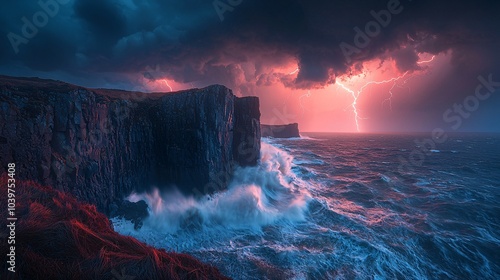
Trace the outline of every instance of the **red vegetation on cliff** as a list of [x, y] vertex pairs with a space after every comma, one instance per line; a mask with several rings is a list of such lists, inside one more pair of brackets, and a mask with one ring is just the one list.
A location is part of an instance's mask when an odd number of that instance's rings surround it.
[[[4, 261], [1, 266], [0, 279], [130, 279], [227, 279], [215, 268], [202, 263], [188, 255], [167, 252], [144, 244], [133, 238], [116, 233], [107, 217], [97, 211], [95, 206], [79, 202], [72, 196], [53, 189], [30, 181], [16, 181], [16, 217], [18, 218], [16, 226], [16, 273], [7, 271], [8, 264]], [[6, 257], [8, 229], [4, 226], [0, 229], [2, 256]], [[7, 214], [6, 195], [1, 196], [5, 198], [0, 201], [0, 218], [6, 222]], [[0, 176], [0, 192], [7, 195], [7, 176]]]

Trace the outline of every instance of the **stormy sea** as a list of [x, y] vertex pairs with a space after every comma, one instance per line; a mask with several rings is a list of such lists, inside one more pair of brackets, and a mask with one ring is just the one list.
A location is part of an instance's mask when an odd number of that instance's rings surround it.
[[299, 138], [285, 139], [262, 139], [260, 166], [238, 169], [227, 191], [198, 200], [175, 192], [165, 193], [130, 194], [129, 201], [145, 200], [148, 204], [150, 215], [139, 230], [135, 230], [133, 224], [125, 220], [113, 219], [115, 230], [167, 251], [184, 252], [216, 266], [226, 275], [236, 279], [500, 279], [500, 135], [454, 134], [432, 145], [418, 144], [431, 135], [319, 134], [310, 133]]

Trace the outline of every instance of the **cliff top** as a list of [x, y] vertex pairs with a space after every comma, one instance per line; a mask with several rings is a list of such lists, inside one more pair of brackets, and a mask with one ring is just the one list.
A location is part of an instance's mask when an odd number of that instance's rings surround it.
[[228, 91], [232, 93], [230, 89], [222, 85], [212, 85], [202, 88], [196, 88], [172, 92], [153, 92], [149, 93], [136, 91], [131, 91], [115, 89], [97, 88], [87, 88], [56, 80], [48, 79], [44, 79], [36, 77], [17, 77], [0, 75], [0, 89], [6, 89], [26, 94], [48, 93], [48, 92], [65, 94], [71, 91], [80, 90], [87, 90], [112, 99], [122, 99], [139, 100], [144, 98], [153, 99], [157, 99], [168, 95], [179, 94], [187, 92], [203, 92], [210, 91], [221, 92]]

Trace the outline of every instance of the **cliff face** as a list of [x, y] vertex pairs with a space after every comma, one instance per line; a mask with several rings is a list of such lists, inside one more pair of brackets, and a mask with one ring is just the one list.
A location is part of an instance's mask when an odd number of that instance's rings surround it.
[[[242, 165], [254, 165], [257, 161], [247, 161], [244, 153], [250, 150], [258, 154], [260, 150], [260, 115], [257, 98], [236, 98], [229, 89], [219, 85], [169, 94], [162, 93], [148, 94], [111, 90], [93, 90], [49, 80], [5, 77], [0, 76], [0, 174], [4, 172], [8, 162], [17, 163], [19, 179], [30, 179], [72, 193], [81, 200], [97, 205], [99, 209], [108, 212], [110, 203], [132, 192], [146, 189], [153, 186], [162, 187], [176, 186], [185, 193], [203, 194], [224, 189], [235, 164]], [[245, 138], [251, 138], [255, 141], [251, 149], [237, 150]]]
[[261, 125], [261, 131], [262, 137], [286, 138], [300, 137], [298, 125], [297, 123], [292, 123], [294, 124], [280, 125]]
[[241, 166], [251, 166], [256, 165], [258, 160], [260, 157], [261, 134], [260, 127], [260, 122], [259, 99], [256, 97], [246, 97], [244, 98], [239, 98], [235, 100], [235, 110], [239, 113], [235, 115], [234, 142], [239, 144], [233, 145], [233, 155], [236, 162]]

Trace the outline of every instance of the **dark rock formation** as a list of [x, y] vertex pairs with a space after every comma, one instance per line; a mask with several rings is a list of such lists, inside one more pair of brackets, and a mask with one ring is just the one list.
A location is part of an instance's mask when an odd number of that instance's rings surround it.
[[239, 144], [233, 146], [233, 156], [235, 161], [242, 166], [251, 166], [256, 165], [258, 160], [260, 157], [260, 120], [259, 99], [256, 97], [247, 97], [243, 98], [239, 98], [235, 100], [235, 111], [239, 113], [235, 115], [234, 142]]
[[109, 205], [134, 191], [140, 191], [156, 186], [161, 188], [175, 186], [185, 193], [203, 194], [225, 189], [235, 164], [246, 166], [256, 164], [260, 150], [260, 113], [257, 98], [236, 98], [228, 88], [219, 85], [173, 93], [158, 93], [148, 94], [115, 90], [92, 90], [56, 81], [31, 78], [0, 77], [0, 173], [4, 172], [8, 162], [17, 163], [19, 179], [29, 179], [72, 193], [81, 200], [95, 204], [102, 211], [109, 213]]
[[293, 124], [281, 125], [266, 125], [262, 124], [261, 127], [261, 133], [262, 137], [286, 138], [300, 137], [298, 125], [297, 123], [291, 123]]
[[[9, 263], [4, 260], [0, 266], [0, 279], [107, 279], [134, 279], [138, 280], [171, 279], [229, 279], [221, 274], [217, 268], [202, 263], [189, 255], [168, 252], [148, 246], [131, 237], [123, 236], [115, 232], [108, 218], [97, 211], [95, 206], [78, 202], [73, 196], [57, 191], [50, 187], [41, 186], [36, 183], [16, 180], [16, 215], [18, 219], [16, 224], [15, 265], [15, 273], [8, 271]], [[0, 202], [0, 217], [7, 217], [7, 200], [3, 198]], [[6, 244], [10, 229], [5, 226], [0, 228], [1, 241]], [[7, 194], [7, 176], [0, 176], [0, 192]], [[0, 246], [3, 257], [8, 254], [10, 246]]]
[[146, 219], [149, 215], [148, 210], [148, 206], [145, 201], [141, 200], [137, 202], [132, 202], [125, 200], [120, 204], [111, 203], [110, 207], [109, 216], [111, 218], [122, 218], [130, 221], [133, 223], [136, 230], [141, 228], [143, 224], [144, 219]]

